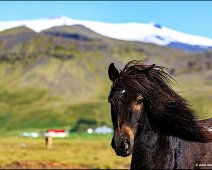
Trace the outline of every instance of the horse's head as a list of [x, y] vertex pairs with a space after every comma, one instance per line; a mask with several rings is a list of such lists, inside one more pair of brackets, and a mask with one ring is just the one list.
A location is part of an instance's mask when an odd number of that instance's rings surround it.
[[133, 148], [134, 140], [135, 135], [137, 130], [139, 121], [143, 110], [143, 102], [144, 98], [143, 98], [142, 94], [136, 92], [136, 91], [126, 88], [126, 89], [122, 86], [119, 87], [114, 85], [115, 82], [119, 76], [119, 71], [115, 68], [114, 64], [111, 64], [108, 71], [109, 77], [113, 83], [113, 85], [108, 100], [110, 102], [111, 106], [111, 115], [114, 128], [114, 135], [111, 144], [117, 155], [122, 156], [127, 156], [131, 154]]
[[197, 122], [193, 112], [186, 100], [177, 94], [175, 92], [169, 85], [170, 78], [168, 74], [163, 71], [164, 67], [152, 65], [146, 65], [138, 61], [131, 61], [119, 72], [112, 62], [110, 65], [108, 71], [109, 78], [112, 82], [111, 90], [108, 99], [111, 105], [111, 116], [114, 128], [114, 135], [111, 143], [118, 156], [127, 156], [131, 154], [133, 150], [134, 142], [135, 138], [142, 133], [146, 126], [157, 133], [168, 135], [176, 136], [186, 140], [202, 142], [210, 140], [205, 134]]

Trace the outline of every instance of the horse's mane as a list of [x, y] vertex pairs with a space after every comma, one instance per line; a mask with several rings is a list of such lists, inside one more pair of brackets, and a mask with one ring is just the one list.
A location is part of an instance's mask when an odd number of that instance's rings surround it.
[[196, 116], [194, 111], [186, 100], [179, 95], [171, 88], [170, 84], [172, 77], [168, 75], [165, 71], [165, 67], [153, 65], [146, 65], [139, 61], [134, 60], [129, 62], [120, 73], [118, 78], [114, 81], [112, 89], [122, 88], [132, 90], [142, 94], [144, 98], [144, 108], [151, 126], [153, 130], [166, 134], [171, 135], [177, 136], [188, 141], [207, 142], [211, 140], [211, 138], [206, 130], [198, 124]]

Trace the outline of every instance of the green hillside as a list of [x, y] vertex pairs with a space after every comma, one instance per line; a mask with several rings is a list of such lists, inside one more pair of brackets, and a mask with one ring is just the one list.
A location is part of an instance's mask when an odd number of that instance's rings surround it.
[[196, 54], [189, 54], [178, 50], [145, 43], [120, 41], [104, 37], [82, 26], [77, 25], [73, 26], [55, 27], [44, 31], [38, 34], [27, 28], [23, 27], [16, 28], [0, 32], [0, 131], [30, 129], [39, 129], [63, 127], [73, 129], [86, 129], [90, 122], [93, 122], [92, 126], [96, 126], [104, 124], [111, 126], [110, 113], [110, 107], [107, 101], [107, 97], [111, 84], [107, 76], [107, 69], [109, 64], [113, 62], [121, 69], [129, 60], [136, 59], [143, 60], [147, 63], [153, 63], [165, 66], [174, 69], [172, 76], [179, 82], [173, 86], [182, 95], [189, 99], [201, 118], [211, 117], [212, 113], [212, 108], [211, 104], [212, 92], [211, 86], [212, 80], [212, 53], [208, 52]]

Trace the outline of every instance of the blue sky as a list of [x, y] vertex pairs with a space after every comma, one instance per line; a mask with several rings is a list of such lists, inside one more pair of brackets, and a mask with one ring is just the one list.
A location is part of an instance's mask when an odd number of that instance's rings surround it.
[[153, 21], [173, 29], [187, 33], [205, 36], [212, 38], [212, 2], [208, 1], [200, 2], [202, 1], [159, 1], [161, 2], [153, 1], [118, 1], [114, 2], [110, 1], [45, 1], [8, 1], [2, 2], [1, 0], [0, 5], [0, 21], [9, 20], [32, 19], [40, 18], [44, 17], [64, 15], [76, 19], [91, 20], [115, 23], [136, 22], [140, 22], [147, 23]]

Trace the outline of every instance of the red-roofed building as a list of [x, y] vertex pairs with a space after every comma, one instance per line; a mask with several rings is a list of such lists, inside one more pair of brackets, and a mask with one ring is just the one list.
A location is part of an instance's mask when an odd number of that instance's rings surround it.
[[62, 138], [67, 137], [69, 136], [69, 132], [67, 130], [61, 129], [51, 129], [47, 130], [44, 134], [44, 136], [49, 137], [58, 137]]

